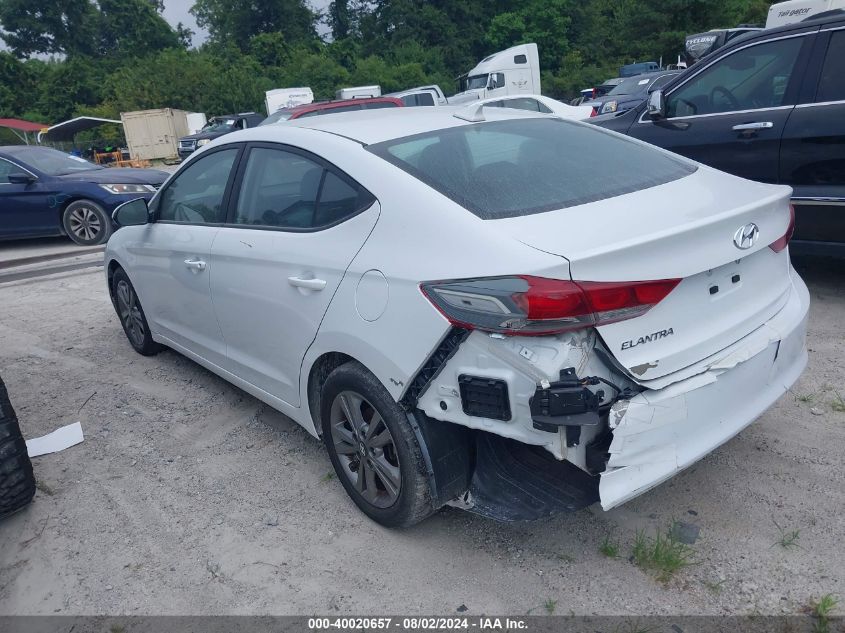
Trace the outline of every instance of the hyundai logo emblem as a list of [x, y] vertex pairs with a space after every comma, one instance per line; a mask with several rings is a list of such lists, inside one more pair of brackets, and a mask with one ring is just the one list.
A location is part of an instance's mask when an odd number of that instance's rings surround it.
[[746, 250], [752, 247], [756, 242], [759, 235], [759, 229], [757, 225], [753, 223], [748, 223], [737, 230], [734, 235], [733, 241], [736, 247], [742, 250]]

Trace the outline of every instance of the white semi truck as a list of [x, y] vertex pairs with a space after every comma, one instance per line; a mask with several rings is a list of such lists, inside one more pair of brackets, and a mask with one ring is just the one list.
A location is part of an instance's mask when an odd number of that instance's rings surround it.
[[541, 94], [541, 85], [538, 50], [536, 43], [529, 43], [512, 47], [493, 54], [485, 58], [466, 74], [459, 77], [459, 92], [448, 98], [448, 104], [460, 104], [498, 96], [526, 94]]

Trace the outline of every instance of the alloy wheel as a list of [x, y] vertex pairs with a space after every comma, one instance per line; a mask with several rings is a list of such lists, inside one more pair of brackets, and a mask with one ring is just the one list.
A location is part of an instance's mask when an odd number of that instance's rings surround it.
[[136, 295], [130, 284], [126, 281], [122, 279], [118, 282], [116, 290], [118, 306], [118, 310], [120, 317], [130, 341], [137, 347], [143, 346], [145, 335], [145, 328], [144, 321]]
[[100, 233], [102, 229], [100, 218], [94, 210], [89, 207], [82, 206], [75, 209], [69, 214], [69, 227], [72, 233], [81, 240], [89, 241], [95, 240]]
[[394, 439], [384, 420], [372, 404], [361, 395], [352, 391], [342, 391], [333, 401], [331, 409], [331, 439], [343, 472], [355, 489], [369, 503], [379, 508], [388, 508], [398, 501], [401, 490], [401, 476], [399, 460]]

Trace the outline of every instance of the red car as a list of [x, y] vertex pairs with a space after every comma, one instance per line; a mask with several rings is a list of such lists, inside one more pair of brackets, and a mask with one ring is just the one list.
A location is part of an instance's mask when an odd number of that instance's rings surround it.
[[405, 106], [401, 100], [391, 97], [378, 97], [374, 98], [363, 98], [312, 103], [291, 108], [281, 108], [269, 116], [259, 125], [263, 125], [305, 117], [358, 110], [387, 108]]

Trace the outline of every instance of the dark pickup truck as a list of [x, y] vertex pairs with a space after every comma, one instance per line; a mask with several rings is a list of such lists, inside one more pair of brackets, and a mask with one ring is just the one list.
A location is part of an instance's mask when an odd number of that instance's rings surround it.
[[199, 133], [179, 138], [178, 151], [179, 156], [184, 159], [200, 147], [217, 138], [230, 132], [258, 126], [265, 117], [254, 112], [247, 112], [238, 114], [224, 115], [212, 117]]
[[845, 11], [834, 11], [788, 26], [749, 33], [738, 38], [704, 58], [651, 95], [647, 101], [625, 112], [591, 118], [589, 122], [632, 136], [738, 176], [764, 182], [791, 185], [796, 213], [796, 233], [790, 245], [791, 252], [845, 257]]

